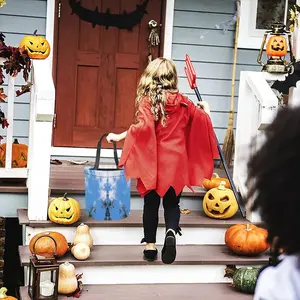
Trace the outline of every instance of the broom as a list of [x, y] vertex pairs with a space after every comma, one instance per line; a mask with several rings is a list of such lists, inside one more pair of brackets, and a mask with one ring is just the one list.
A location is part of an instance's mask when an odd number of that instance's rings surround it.
[[234, 60], [232, 72], [231, 98], [229, 116], [228, 126], [224, 140], [224, 145], [223, 143], [222, 151], [224, 154], [226, 163], [230, 168], [233, 158], [235, 144], [234, 137], [233, 123], [234, 115], [234, 97], [235, 89], [236, 67], [237, 62], [238, 42], [239, 27], [240, 21], [240, 0], [237, 0], [236, 27], [235, 37], [234, 52]]
[[[231, 186], [234, 195], [238, 203], [239, 209], [241, 213], [241, 214], [245, 219], [246, 215], [245, 205], [243, 202], [239, 194], [238, 193], [230, 173], [223, 153], [221, 149], [220, 144], [217, 138], [216, 136], [216, 138], [217, 146], [220, 157], [225, 170], [226, 174]], [[186, 74], [190, 88], [193, 89], [197, 97], [198, 101], [202, 102], [202, 96], [201, 98], [200, 92], [197, 86], [196, 79], [197, 77], [192, 63], [188, 54], [186, 54], [186, 60], [185, 58], [186, 65], [184, 68], [184, 70]]]

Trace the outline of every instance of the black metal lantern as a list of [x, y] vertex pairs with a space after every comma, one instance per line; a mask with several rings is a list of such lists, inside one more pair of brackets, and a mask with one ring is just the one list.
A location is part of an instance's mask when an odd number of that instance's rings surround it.
[[[287, 73], [291, 71], [291, 68], [295, 61], [292, 51], [291, 32], [285, 30], [285, 24], [278, 22], [280, 23], [275, 23], [271, 26], [271, 30], [266, 31], [262, 42], [260, 51], [258, 56], [257, 61], [263, 67], [262, 71], [265, 71], [271, 73]], [[268, 57], [267, 63], [265, 65], [262, 61], [262, 56], [266, 42], [268, 37], [268, 41], [266, 47], [266, 53]], [[285, 59], [287, 51], [289, 45], [290, 57], [290, 62]]]
[[[39, 237], [35, 242], [33, 246], [34, 255], [30, 258], [29, 275], [28, 294], [31, 300], [58, 300], [58, 285], [59, 265], [56, 260], [54, 256], [56, 255], [57, 244], [55, 240], [50, 236], [45, 234]], [[45, 238], [46, 237], [50, 238], [54, 241], [55, 247], [55, 251], [52, 257], [47, 258], [36, 255], [35, 250], [35, 246], [37, 241], [41, 238]]]

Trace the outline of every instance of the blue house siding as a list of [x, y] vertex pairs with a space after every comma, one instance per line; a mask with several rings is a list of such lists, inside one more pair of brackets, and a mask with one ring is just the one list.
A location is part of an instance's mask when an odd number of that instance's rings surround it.
[[[5, 6], [0, 9], [0, 32], [3, 32], [6, 37], [5, 41], [7, 45], [18, 46], [24, 35], [30, 35], [36, 30], [39, 35], [45, 36], [46, 30], [46, 12], [47, 0], [9, 0]], [[18, 139], [20, 143], [28, 143], [29, 121], [29, 114], [30, 108], [29, 104], [30, 98], [30, 93], [15, 98], [14, 121], [14, 137]], [[15, 81], [17, 90], [24, 82], [22, 76], [18, 76]], [[0, 107], [6, 114], [7, 104], [1, 103]], [[7, 92], [7, 77], [4, 84], [5, 92]], [[1, 130], [1, 134], [5, 135], [5, 133]]]
[[[177, 66], [179, 75], [179, 84], [180, 90], [192, 100], [196, 102], [196, 97], [189, 87], [184, 71], [185, 60], [185, 55], [189, 54], [193, 62], [196, 71], [198, 86], [203, 99], [208, 102], [211, 108], [211, 115], [214, 127], [220, 143], [223, 143], [228, 123], [228, 113], [230, 106], [232, 67], [234, 54], [235, 25], [230, 27], [225, 34], [221, 29], [217, 29], [215, 25], [228, 21], [232, 18], [235, 12], [235, 1], [186, 0], [175, 0], [174, 24], [173, 31], [172, 57]], [[241, 70], [257, 71], [261, 68], [256, 64], [258, 50], [239, 49], [238, 54], [235, 93], [235, 109], [237, 106], [237, 99], [239, 83], [239, 75]]]
[[[189, 88], [184, 72], [184, 63], [185, 53], [189, 54], [194, 64], [198, 78], [198, 85], [204, 100], [209, 102], [212, 112], [212, 119], [218, 138], [222, 144], [227, 126], [230, 103], [232, 68], [235, 27], [231, 26], [225, 34], [220, 29], [216, 29], [215, 25], [230, 20], [235, 13], [235, 1], [183, 0], [175, 0], [175, 6], [173, 36], [172, 55], [178, 68], [179, 76], [179, 83], [181, 91], [192, 99], [196, 101], [195, 95]], [[45, 35], [46, 27], [46, 0], [9, 0], [7, 5], [0, 9], [0, 29], [6, 36], [6, 44], [17, 46], [24, 35], [32, 34], [37, 29], [38, 34]], [[28, 134], [29, 106], [30, 95], [26, 94], [16, 99], [14, 136], [22, 142], [27, 142]], [[241, 70], [259, 70], [256, 61], [258, 50], [251, 50], [239, 49], [238, 54], [237, 74], [235, 92], [236, 97], [238, 94], [239, 74]], [[23, 79], [20, 75], [16, 80], [17, 89], [24, 83]], [[1, 108], [5, 113], [7, 104], [1, 104]], [[3, 87], [7, 88], [7, 81]], [[238, 103], [235, 98], [235, 105]]]

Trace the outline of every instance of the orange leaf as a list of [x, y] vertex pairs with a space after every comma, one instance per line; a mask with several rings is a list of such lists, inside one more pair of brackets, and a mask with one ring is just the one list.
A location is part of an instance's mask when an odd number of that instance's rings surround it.
[[5, 102], [5, 100], [7, 97], [8, 96], [4, 93], [4, 89], [2, 88], [0, 88], [0, 102]]

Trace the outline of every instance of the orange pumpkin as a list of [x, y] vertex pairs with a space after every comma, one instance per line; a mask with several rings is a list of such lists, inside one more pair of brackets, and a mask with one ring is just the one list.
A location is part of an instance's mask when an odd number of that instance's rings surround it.
[[230, 188], [230, 183], [228, 179], [226, 178], [220, 178], [218, 174], [217, 173], [213, 173], [213, 177], [210, 179], [205, 179], [203, 182], [203, 186], [206, 190], [210, 190], [210, 189], [219, 187], [220, 184], [223, 180], [226, 184], [225, 185], [225, 188]]
[[278, 57], [282, 57], [286, 55], [287, 53], [287, 42], [285, 37], [280, 35], [276, 35], [270, 37], [267, 43], [266, 50], [267, 55], [269, 56]]
[[61, 257], [65, 255], [65, 254], [69, 249], [68, 243], [65, 237], [65, 236], [58, 232], [53, 232], [49, 231], [47, 232], [43, 232], [35, 235], [30, 241], [29, 248], [31, 253], [46, 257], [50, 257], [54, 255], [55, 251], [55, 244], [51, 237], [55, 240], [56, 244], [56, 255], [57, 257]]
[[[27, 167], [27, 166], [28, 146], [24, 144], [20, 144], [17, 139], [15, 139], [12, 145], [12, 168], [22, 168]], [[5, 167], [6, 153], [6, 143], [0, 145], [0, 167]]]
[[7, 291], [7, 288], [3, 287], [1, 288], [0, 289], [0, 299], [11, 300], [18, 300], [18, 299], [12, 296], [8, 296], [6, 295]]
[[235, 253], [241, 255], [257, 255], [262, 253], [267, 250], [269, 246], [266, 240], [268, 234], [267, 230], [258, 227], [252, 224], [236, 224], [227, 229], [225, 236], [225, 244]]

